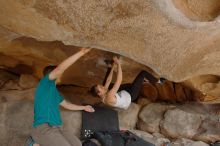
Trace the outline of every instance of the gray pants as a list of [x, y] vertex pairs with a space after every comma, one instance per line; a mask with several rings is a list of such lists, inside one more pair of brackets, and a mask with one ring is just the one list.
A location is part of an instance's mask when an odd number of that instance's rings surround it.
[[76, 136], [72, 135], [68, 135], [62, 128], [63, 127], [57, 126], [50, 126], [47, 124], [42, 124], [44, 125], [40, 125], [32, 130], [32, 136], [33, 138], [36, 143], [40, 144], [40, 146], [82, 146], [81, 142]]

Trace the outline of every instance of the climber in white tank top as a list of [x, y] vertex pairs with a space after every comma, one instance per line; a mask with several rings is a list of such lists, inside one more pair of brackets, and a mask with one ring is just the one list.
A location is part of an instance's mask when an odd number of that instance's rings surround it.
[[125, 90], [121, 90], [123, 91], [120, 91], [115, 94], [116, 100], [116, 104], [112, 106], [124, 109], [126, 109], [130, 106], [131, 102], [131, 95]]
[[[122, 84], [121, 86], [122, 80], [122, 71], [120, 62], [118, 58], [117, 57], [113, 57], [114, 62], [112, 66], [108, 71], [105, 78], [106, 78], [106, 81], [103, 83], [104, 85], [99, 84], [92, 87], [91, 91], [94, 96], [99, 96], [102, 100], [102, 102], [113, 107], [117, 107], [119, 108], [126, 109], [130, 106], [131, 102], [136, 100], [138, 96], [144, 80], [146, 79], [151, 83], [155, 83], [159, 80], [156, 78], [151, 74], [145, 71], [141, 71], [135, 79], [131, 84]], [[109, 91], [109, 87], [111, 83], [115, 66], [117, 66], [117, 77], [115, 82], [112, 87]], [[109, 75], [108, 73], [109, 71]]]
[[123, 90], [121, 91], [120, 91], [115, 94], [115, 100], [116, 98], [115, 102], [113, 102], [107, 101], [105, 97], [103, 99], [102, 97], [102, 102], [113, 107], [115, 107], [123, 109], [127, 109], [131, 103], [131, 97], [129, 93], [127, 91]]

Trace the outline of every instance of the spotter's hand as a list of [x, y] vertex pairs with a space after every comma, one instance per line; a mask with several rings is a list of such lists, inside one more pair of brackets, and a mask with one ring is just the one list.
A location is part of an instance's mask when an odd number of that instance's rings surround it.
[[84, 109], [83, 110], [87, 112], [94, 112], [95, 111], [93, 107], [89, 105], [84, 106]]

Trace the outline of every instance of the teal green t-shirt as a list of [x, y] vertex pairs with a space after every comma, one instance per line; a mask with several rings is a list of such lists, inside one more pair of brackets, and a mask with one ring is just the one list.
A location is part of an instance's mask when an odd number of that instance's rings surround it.
[[60, 108], [59, 106], [60, 104], [64, 99], [60, 94], [56, 87], [55, 80], [49, 80], [49, 75], [46, 75], [45, 77], [41, 79], [37, 87], [35, 92], [34, 107], [34, 121], [33, 126], [36, 127], [42, 124], [48, 123], [50, 126], [58, 126], [62, 125], [61, 115], [60, 112]]

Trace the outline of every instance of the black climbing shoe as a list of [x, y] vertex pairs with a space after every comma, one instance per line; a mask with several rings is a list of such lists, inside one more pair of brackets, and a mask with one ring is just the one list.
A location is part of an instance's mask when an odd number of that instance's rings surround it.
[[159, 83], [162, 85], [165, 83], [166, 79], [162, 77], [161, 77], [158, 82]]

